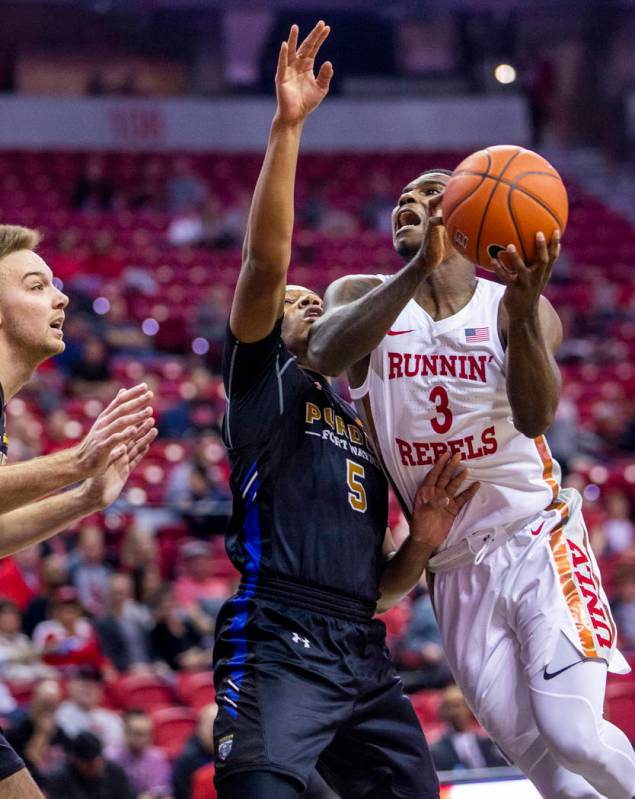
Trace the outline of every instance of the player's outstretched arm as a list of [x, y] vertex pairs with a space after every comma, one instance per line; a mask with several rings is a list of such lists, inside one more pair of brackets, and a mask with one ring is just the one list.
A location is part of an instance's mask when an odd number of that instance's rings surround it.
[[458, 453], [451, 457], [447, 452], [442, 455], [423, 481], [416, 494], [409, 534], [397, 552], [388, 560], [381, 577], [379, 589], [380, 595], [376, 612], [383, 613], [399, 602], [417, 584], [430, 558], [447, 537], [458, 513], [476, 494], [480, 484], [476, 482], [459, 494], [459, 489], [467, 476], [467, 470], [459, 470], [460, 457]]
[[249, 343], [261, 340], [268, 335], [283, 312], [285, 287], [290, 260], [294, 217], [294, 186], [302, 129], [306, 117], [318, 107], [328, 92], [333, 70], [330, 62], [323, 63], [316, 77], [314, 71], [315, 59], [330, 30], [321, 20], [298, 47], [298, 26], [292, 26], [288, 40], [281, 45], [276, 76], [277, 109], [273, 120], [266, 154], [253, 197], [243, 249], [243, 261], [231, 310], [230, 327], [237, 340]]
[[421, 282], [443, 260], [445, 232], [440, 214], [441, 195], [429, 204], [434, 215], [429, 221], [427, 232], [420, 249], [413, 259], [395, 275], [383, 283], [376, 278], [360, 275], [343, 277], [331, 284], [325, 295], [325, 314], [313, 323], [309, 336], [308, 364], [321, 374], [335, 377], [348, 369], [351, 384], [354, 388], [361, 383], [366, 369], [360, 367], [368, 356], [380, 343]]
[[92, 513], [102, 510], [117, 499], [131, 472], [145, 455], [158, 432], [153, 426], [154, 420], [150, 418], [136, 426], [134, 436], [130, 438], [122, 451], [108, 466], [103, 474], [90, 479], [73, 489], [0, 516], [0, 557], [11, 555], [23, 548], [45, 540], [63, 530], [76, 521]]
[[110, 463], [122, 455], [136, 435], [136, 426], [151, 418], [152, 410], [149, 404], [152, 397], [144, 383], [127, 390], [121, 390], [106, 409], [100, 415], [83, 441], [78, 445], [58, 453], [0, 468], [0, 520], [3, 515], [75, 483], [103, 473]]
[[492, 266], [506, 287], [502, 303], [499, 323], [502, 337], [506, 344], [506, 387], [516, 429], [528, 437], [534, 438], [543, 434], [553, 422], [560, 396], [561, 378], [554, 356], [562, 341], [562, 325], [556, 312], [548, 300], [541, 295], [560, 251], [560, 234], [556, 230], [548, 246], [543, 233], [538, 233], [536, 238], [537, 258], [533, 264], [526, 265], [513, 246], [507, 248], [513, 271], [497, 260], [492, 262]]

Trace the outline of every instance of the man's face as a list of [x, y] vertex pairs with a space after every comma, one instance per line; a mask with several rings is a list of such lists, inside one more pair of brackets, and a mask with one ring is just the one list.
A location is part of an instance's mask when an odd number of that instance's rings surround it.
[[125, 737], [128, 748], [135, 754], [141, 754], [152, 742], [152, 736], [153, 732], [151, 719], [144, 716], [133, 716], [127, 719], [125, 726]]
[[439, 196], [444, 190], [450, 177], [443, 173], [429, 172], [422, 175], [407, 185], [403, 190], [397, 204], [392, 213], [393, 245], [398, 254], [403, 258], [408, 259], [413, 257], [419, 249], [426, 233], [430, 216], [429, 204], [432, 199]]
[[101, 685], [97, 680], [85, 679], [78, 677], [69, 681], [68, 688], [70, 698], [85, 710], [89, 711], [99, 706], [102, 696], [102, 689]]
[[291, 286], [285, 291], [284, 316], [282, 327], [282, 338], [288, 350], [298, 357], [302, 356], [306, 353], [309, 332], [312, 325], [323, 313], [323, 301], [317, 294], [305, 288], [297, 286]]
[[89, 760], [80, 759], [72, 756], [71, 761], [74, 767], [77, 771], [85, 780], [92, 781], [98, 780], [104, 772], [105, 764], [105, 760], [101, 755], [93, 759]]
[[64, 351], [65, 347], [62, 330], [65, 309], [69, 298], [53, 285], [53, 273], [40, 256], [29, 250], [20, 250], [7, 256], [0, 261], [0, 337], [31, 362], [36, 364]]

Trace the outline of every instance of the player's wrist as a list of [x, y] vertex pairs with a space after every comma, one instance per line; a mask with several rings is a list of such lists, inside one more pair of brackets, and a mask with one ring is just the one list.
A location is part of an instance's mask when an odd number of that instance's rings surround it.
[[285, 132], [300, 133], [303, 127], [305, 119], [304, 118], [296, 119], [287, 118], [278, 108], [272, 122], [272, 133], [283, 133]]

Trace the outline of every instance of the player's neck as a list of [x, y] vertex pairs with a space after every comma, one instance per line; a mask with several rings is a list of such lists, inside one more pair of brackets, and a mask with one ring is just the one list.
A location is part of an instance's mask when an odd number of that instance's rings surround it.
[[423, 280], [413, 298], [433, 319], [438, 320], [454, 315], [464, 307], [470, 300], [476, 288], [476, 280], [475, 267], [470, 262], [455, 254], [433, 270], [426, 280]]
[[31, 364], [8, 347], [0, 339], [0, 384], [2, 387], [5, 402], [7, 402], [21, 389], [23, 385], [29, 381], [38, 364], [36, 363]]

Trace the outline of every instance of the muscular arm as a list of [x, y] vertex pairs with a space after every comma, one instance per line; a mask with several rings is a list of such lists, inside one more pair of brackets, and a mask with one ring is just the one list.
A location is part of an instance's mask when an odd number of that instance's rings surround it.
[[243, 249], [243, 260], [231, 310], [230, 325], [233, 333], [241, 342], [250, 343], [260, 341], [268, 335], [283, 312], [285, 287], [290, 260], [294, 217], [294, 188], [300, 141], [305, 118], [327, 95], [332, 69], [328, 62], [323, 65], [317, 77], [313, 74], [315, 55], [330, 31], [322, 22], [318, 24], [296, 51], [298, 28], [293, 25], [288, 42], [282, 43], [276, 77], [278, 106], [272, 125], [266, 154], [253, 197]]
[[399, 602], [406, 595], [412, 590], [419, 580], [434, 550], [431, 545], [418, 542], [410, 534], [396, 552], [390, 533], [386, 533], [387, 543], [392, 550], [387, 556], [386, 564], [382, 573], [380, 584], [380, 597], [376, 609], [376, 613], [384, 613]]
[[5, 557], [14, 553], [23, 548], [45, 540], [64, 529], [77, 520], [101, 508], [90, 499], [85, 489], [81, 486], [68, 491], [2, 515], [0, 519], [0, 557]]
[[347, 370], [354, 388], [364, 380], [359, 368], [367, 356], [377, 347], [402, 310], [412, 297], [420, 283], [442, 260], [444, 253], [444, 230], [439, 211], [440, 195], [438, 200], [430, 202], [429, 209], [432, 215], [428, 222], [427, 232], [419, 250], [409, 263], [396, 274], [383, 283], [377, 279], [359, 275], [341, 278], [331, 285], [325, 295], [325, 314], [313, 324], [309, 335], [308, 363], [321, 374], [336, 376]]
[[74, 483], [81, 479], [79, 457], [75, 447], [58, 453], [0, 468], [0, 516], [0, 520], [9, 512]]
[[562, 342], [562, 324], [551, 304], [545, 297], [541, 297], [537, 307], [530, 314], [511, 317], [505, 309], [501, 308], [502, 333], [507, 345], [506, 366], [506, 385], [515, 427], [526, 436], [534, 438], [543, 434], [553, 421], [559, 400], [561, 385], [560, 371], [553, 356]]

